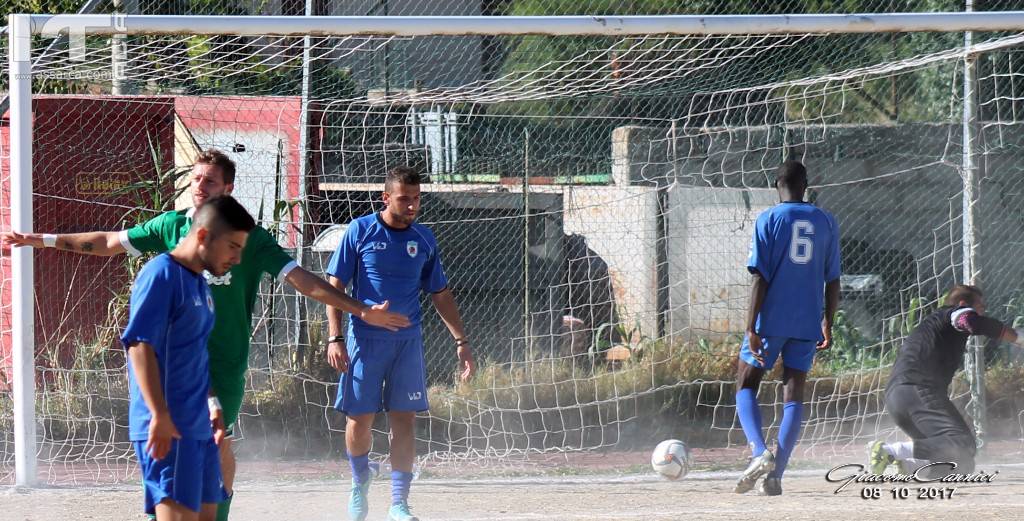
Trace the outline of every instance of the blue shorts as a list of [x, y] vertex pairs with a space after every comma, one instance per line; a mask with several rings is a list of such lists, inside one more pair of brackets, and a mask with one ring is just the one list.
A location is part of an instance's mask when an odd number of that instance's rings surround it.
[[781, 352], [784, 367], [792, 369], [807, 372], [811, 369], [816, 349], [816, 341], [783, 337], [762, 337], [762, 357], [765, 363], [762, 364], [755, 359], [750, 351], [748, 339], [745, 335], [740, 353], [740, 359], [752, 366], [771, 371]]
[[356, 338], [350, 335], [347, 340], [347, 349], [350, 360], [349, 370], [341, 375], [335, 408], [349, 416], [391, 411], [425, 411], [429, 409], [427, 398], [422, 338], [391, 340]]
[[212, 437], [206, 440], [182, 439], [174, 440], [168, 453], [162, 460], [155, 460], [145, 451], [146, 441], [133, 441], [143, 480], [145, 509], [146, 514], [155, 514], [155, 506], [168, 498], [193, 511], [199, 512], [202, 503], [220, 503], [228, 498], [223, 485], [218, 449]]

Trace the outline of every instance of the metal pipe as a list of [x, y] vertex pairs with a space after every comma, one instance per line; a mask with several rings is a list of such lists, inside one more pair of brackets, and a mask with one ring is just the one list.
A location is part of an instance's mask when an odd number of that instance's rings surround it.
[[395, 35], [400, 36], [455, 35], [588, 35], [637, 36], [657, 34], [700, 35], [911, 32], [1018, 31], [1024, 28], [1024, 11], [984, 12], [861, 14], [741, 15], [607, 16], [327, 16], [308, 17], [288, 16], [207, 16], [129, 15], [115, 20], [114, 15], [31, 15], [33, 34], [52, 36], [77, 31], [92, 35], [131, 34], [187, 34], [191, 35], [250, 34], [289, 36]]

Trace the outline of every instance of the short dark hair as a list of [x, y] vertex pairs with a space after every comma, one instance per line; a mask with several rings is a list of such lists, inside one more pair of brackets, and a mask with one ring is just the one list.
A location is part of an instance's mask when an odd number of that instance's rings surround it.
[[386, 192], [390, 192], [391, 188], [397, 183], [401, 184], [417, 186], [421, 184], [422, 180], [421, 175], [417, 171], [410, 167], [406, 166], [399, 166], [391, 169], [387, 172], [384, 188]]
[[192, 228], [204, 227], [214, 236], [227, 231], [240, 231], [249, 232], [256, 227], [255, 221], [246, 209], [235, 199], [227, 194], [209, 199], [194, 214]]
[[236, 169], [235, 163], [225, 154], [219, 150], [211, 148], [201, 152], [193, 164], [202, 164], [216, 166], [222, 170], [224, 184], [233, 184], [235, 179]]
[[976, 304], [978, 300], [984, 296], [980, 288], [970, 285], [956, 284], [948, 292], [944, 304], [946, 306], [957, 306], [962, 300], [972, 306]]
[[808, 184], [807, 172], [805, 167], [801, 162], [794, 160], [787, 160], [777, 168], [775, 182], [776, 187], [782, 186], [793, 187], [802, 187], [806, 188]]

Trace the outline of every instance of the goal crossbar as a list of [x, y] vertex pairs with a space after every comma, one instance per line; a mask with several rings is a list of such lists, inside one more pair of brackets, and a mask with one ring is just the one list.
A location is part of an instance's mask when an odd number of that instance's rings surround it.
[[998, 12], [777, 15], [582, 16], [233, 16], [115, 15], [9, 15], [30, 17], [31, 33], [44, 36], [67, 34], [70, 28], [94, 35], [130, 34], [185, 34], [206, 35], [229, 34], [255, 34], [279, 36], [328, 36], [361, 35], [416, 36], [448, 35], [586, 35], [637, 36], [655, 34], [697, 35], [914, 32], [1014, 31], [1024, 29], [1024, 11]]

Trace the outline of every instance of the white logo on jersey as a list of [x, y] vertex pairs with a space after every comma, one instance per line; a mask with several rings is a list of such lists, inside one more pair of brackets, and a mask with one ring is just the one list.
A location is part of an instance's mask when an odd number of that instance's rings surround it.
[[200, 297], [196, 296], [193, 300], [194, 302], [194, 306], [197, 307], [201, 306], [202, 304], [202, 300]]
[[225, 285], [223, 286], [231, 285], [231, 272], [219, 277], [213, 275], [207, 271], [204, 270], [203, 275], [208, 285]]
[[374, 242], [373, 245], [373, 250], [376, 251], [382, 251], [386, 249], [387, 248], [387, 244], [388, 243], [380, 241], [382, 242]]
[[415, 241], [408, 241], [406, 247], [407, 245], [407, 252], [410, 257], [415, 257], [418, 252], [418, 243]]
[[212, 312], [214, 311], [214, 302], [212, 298], [212, 295], [208, 294], [207, 294], [206, 298], [207, 304], [208, 309]]
[[416, 392], [414, 393], [407, 393], [408, 399], [411, 401], [415, 400], [419, 400], [423, 397], [421, 392]]

